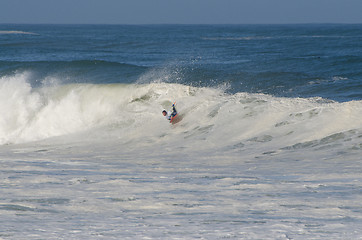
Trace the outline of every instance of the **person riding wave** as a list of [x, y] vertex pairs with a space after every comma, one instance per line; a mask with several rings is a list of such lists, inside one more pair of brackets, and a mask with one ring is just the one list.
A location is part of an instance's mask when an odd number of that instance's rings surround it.
[[163, 116], [165, 116], [167, 120], [171, 121], [173, 117], [175, 117], [177, 114], [177, 112], [174, 105], [176, 104], [173, 104], [172, 107], [172, 112], [168, 112], [165, 110], [162, 111]]

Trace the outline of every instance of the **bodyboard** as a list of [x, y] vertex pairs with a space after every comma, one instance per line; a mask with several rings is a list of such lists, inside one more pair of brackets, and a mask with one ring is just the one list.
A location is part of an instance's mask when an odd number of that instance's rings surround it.
[[170, 123], [174, 124], [182, 120], [182, 117], [178, 114], [177, 114], [171, 118]]

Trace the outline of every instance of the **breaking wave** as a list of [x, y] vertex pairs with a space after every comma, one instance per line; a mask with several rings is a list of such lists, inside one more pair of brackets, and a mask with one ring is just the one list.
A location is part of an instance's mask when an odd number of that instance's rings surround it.
[[[0, 144], [15, 144], [71, 135], [79, 141], [114, 140], [122, 146], [132, 147], [161, 145], [166, 146], [176, 145], [191, 149], [227, 149], [236, 151], [249, 146], [267, 146], [271, 149], [280, 149], [287, 150], [305, 148], [320, 148], [348, 143], [350, 148], [361, 149], [362, 127], [362, 101], [353, 101], [340, 103], [320, 98], [281, 98], [268, 95], [244, 93], [228, 94], [220, 89], [201, 87], [193, 87], [181, 84], [161, 83], [137, 84], [68, 84], [64, 85], [48, 84], [35, 88], [28, 83], [26, 73], [2, 77], [0, 81], [0, 108], [3, 116], [0, 120]], [[183, 119], [175, 125], [169, 124], [160, 113], [163, 108], [170, 108], [172, 101], [177, 101], [176, 106]]]

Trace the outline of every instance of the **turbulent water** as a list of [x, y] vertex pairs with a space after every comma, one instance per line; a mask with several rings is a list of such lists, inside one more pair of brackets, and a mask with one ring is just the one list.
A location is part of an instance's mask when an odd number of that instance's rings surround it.
[[[0, 25], [0, 163], [0, 239], [283, 239], [362, 239], [362, 222], [362, 25], [137, 25], [133, 26], [111, 25]], [[175, 100], [181, 121], [172, 125], [160, 114], [163, 109], [169, 110]]]

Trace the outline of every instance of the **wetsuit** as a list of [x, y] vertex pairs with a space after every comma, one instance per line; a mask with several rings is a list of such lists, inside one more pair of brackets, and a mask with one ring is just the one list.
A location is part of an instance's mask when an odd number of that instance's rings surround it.
[[173, 103], [172, 108], [172, 112], [167, 112], [166, 116], [165, 116], [167, 120], [170, 120], [170, 122], [172, 118], [177, 115], [177, 112]]

